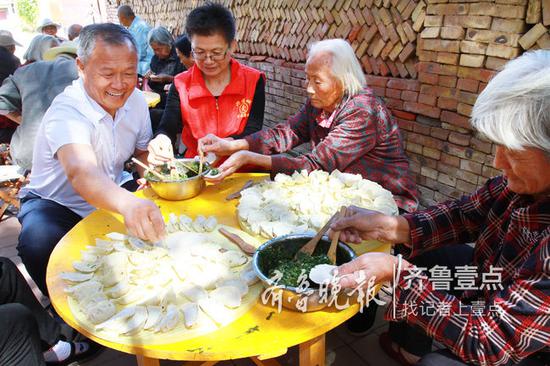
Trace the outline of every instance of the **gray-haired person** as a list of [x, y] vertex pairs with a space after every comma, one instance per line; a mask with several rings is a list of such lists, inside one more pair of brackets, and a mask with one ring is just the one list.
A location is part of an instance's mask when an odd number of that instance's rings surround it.
[[152, 90], [158, 93], [163, 97], [161, 102], [158, 108], [164, 108], [166, 92], [165, 86], [172, 83], [174, 76], [185, 70], [177, 55], [174, 45], [174, 39], [171, 33], [165, 28], [161, 26], [157, 26], [150, 31], [148, 35], [148, 42], [154, 53], [154, 55], [151, 60], [149, 72], [144, 76], [150, 80], [148, 84]]
[[43, 118], [36, 138], [30, 182], [21, 192], [21, 209], [18, 218], [22, 226], [19, 238], [18, 251], [27, 269], [41, 290], [46, 293], [45, 275], [48, 259], [57, 242], [78, 222], [97, 208], [102, 208], [122, 215], [129, 234], [146, 240], [157, 241], [164, 235], [164, 222], [159, 209], [153, 202], [139, 198], [121, 187], [127, 177], [123, 170], [124, 164], [132, 155], [145, 162], [147, 158], [147, 145], [152, 135], [147, 104], [141, 92], [135, 88], [137, 77], [137, 50], [134, 39], [128, 31], [119, 25], [106, 23], [86, 26], [81, 32], [76, 61], [80, 76], [55, 99]]
[[[502, 175], [491, 178], [473, 193], [460, 199], [439, 204], [425, 210], [399, 216], [389, 216], [356, 207], [349, 208], [346, 217], [332, 224], [332, 230], [342, 230], [340, 239], [349, 242], [374, 239], [389, 243], [402, 243], [411, 250], [407, 259], [382, 253], [368, 253], [338, 268], [341, 287], [356, 287], [360, 275], [367, 279], [374, 277], [377, 283], [391, 282], [394, 303], [389, 304], [385, 319], [391, 320], [389, 332], [380, 336], [381, 347], [393, 358], [402, 364], [463, 366], [468, 365], [549, 365], [550, 323], [550, 52], [541, 50], [527, 53], [509, 62], [488, 84], [476, 100], [472, 115], [472, 126], [496, 146], [493, 166], [502, 171]], [[432, 340], [436, 340], [447, 349], [432, 352]], [[476, 242], [473, 248], [465, 243]]]
[[[212, 152], [219, 156], [231, 156], [220, 165], [221, 180], [248, 164], [268, 170], [273, 174], [282, 173], [291, 173], [297, 170], [324, 170], [330, 172], [337, 169], [343, 172], [357, 174], [376, 182], [392, 192], [399, 208], [406, 211], [415, 210], [418, 202], [418, 191], [410, 173], [408, 160], [404, 152], [399, 129], [389, 110], [367, 85], [360, 64], [350, 44], [343, 39], [332, 39], [314, 43], [309, 52], [305, 68], [308, 83], [306, 90], [310, 97], [300, 111], [275, 127], [259, 131], [240, 139], [224, 139], [211, 134], [198, 141], [204, 152]], [[293, 157], [281, 154], [308, 141], [313, 147], [304, 155]]]
[[60, 42], [55, 36], [46, 34], [40, 34], [35, 36], [32, 40], [23, 57], [26, 60], [25, 65], [38, 61], [42, 60], [44, 54], [48, 49], [59, 46]]

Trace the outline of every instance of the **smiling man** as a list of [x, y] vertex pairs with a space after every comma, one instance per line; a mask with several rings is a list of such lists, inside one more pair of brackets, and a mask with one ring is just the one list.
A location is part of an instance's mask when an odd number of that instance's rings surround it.
[[42, 291], [46, 294], [45, 275], [48, 258], [56, 244], [75, 224], [99, 207], [121, 214], [124, 218], [129, 234], [154, 241], [164, 236], [164, 223], [158, 207], [151, 201], [138, 198], [120, 186], [128, 180], [123, 168], [124, 162], [134, 155], [145, 162], [147, 157], [147, 145], [152, 135], [147, 104], [140, 91], [135, 88], [137, 76], [137, 51], [135, 42], [129, 32], [121, 26], [113, 24], [96, 24], [85, 27], [80, 34], [77, 63], [80, 77], [54, 100], [44, 117], [36, 138], [30, 184], [22, 190], [21, 211], [18, 218], [22, 226], [18, 248], [19, 253], [27, 269]]

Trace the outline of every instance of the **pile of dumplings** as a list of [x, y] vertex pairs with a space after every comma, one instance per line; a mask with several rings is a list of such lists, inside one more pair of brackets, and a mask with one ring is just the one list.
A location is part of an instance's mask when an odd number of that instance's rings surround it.
[[241, 226], [250, 233], [268, 238], [272, 238], [287, 234], [317, 232], [341, 206], [353, 205], [381, 212], [390, 215], [398, 214], [398, 208], [391, 192], [374, 182], [364, 179], [358, 174], [341, 173], [338, 169], [330, 173], [318, 170], [309, 173], [305, 171], [295, 172], [291, 175], [277, 174], [274, 181], [266, 181], [251, 187], [241, 192], [241, 198], [238, 207], [238, 216]]
[[89, 245], [82, 252], [81, 260], [73, 263], [74, 272], [64, 272], [59, 276], [69, 284], [64, 290], [70, 298], [69, 303], [73, 312], [84, 316], [87, 322], [92, 324], [96, 332], [105, 332], [121, 336], [149, 333], [166, 333], [178, 329], [183, 330], [199, 327], [203, 324], [215, 324], [218, 328], [236, 319], [236, 311], [245, 300], [249, 304], [256, 301], [259, 291], [251, 291], [258, 279], [252, 267], [250, 259], [235, 246], [217, 232], [218, 224], [216, 218], [199, 216], [194, 221], [189, 216], [170, 214], [167, 224], [168, 235], [162, 242], [148, 243], [137, 238], [114, 232], [106, 235], [107, 239], [96, 239], [95, 245]]

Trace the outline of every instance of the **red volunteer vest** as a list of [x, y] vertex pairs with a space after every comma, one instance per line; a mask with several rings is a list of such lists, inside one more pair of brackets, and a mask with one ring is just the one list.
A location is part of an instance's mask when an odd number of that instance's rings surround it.
[[187, 148], [185, 157], [193, 157], [198, 155], [197, 146], [197, 140], [211, 133], [222, 138], [243, 132], [247, 122], [257, 82], [262, 73], [257, 70], [241, 64], [232, 58], [231, 63], [231, 80], [217, 100], [206, 87], [201, 71], [195, 66], [185, 72], [178, 74], [174, 79], [174, 84], [179, 94], [182, 123], [183, 128], [182, 135], [182, 140]]

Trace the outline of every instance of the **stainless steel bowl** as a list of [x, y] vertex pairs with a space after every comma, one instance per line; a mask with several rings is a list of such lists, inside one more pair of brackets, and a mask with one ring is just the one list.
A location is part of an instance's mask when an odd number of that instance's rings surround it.
[[[309, 234], [292, 234], [275, 238], [268, 241], [258, 248], [253, 257], [253, 267], [257, 275], [263, 283], [265, 287], [274, 289], [276, 291], [282, 291], [281, 296], [282, 305], [286, 308], [297, 311], [304, 311], [302, 305], [307, 301], [306, 311], [309, 312], [321, 310], [327, 306], [327, 302], [323, 301], [315, 284], [310, 281], [311, 288], [315, 291], [305, 299], [303, 299], [304, 295], [298, 292], [296, 287], [283, 286], [276, 290], [273, 286], [277, 285], [268, 277], [272, 264], [269, 259], [270, 252], [275, 248], [288, 254], [289, 259], [293, 258], [300, 248], [308, 242], [313, 236]], [[355, 253], [346, 243], [340, 242], [338, 244], [336, 261], [338, 265], [348, 262], [357, 257]], [[314, 255], [327, 253], [330, 243], [330, 239], [325, 235], [319, 242], [314, 253]], [[348, 297], [343, 291], [340, 293], [338, 304], [345, 303], [347, 300], [340, 297]], [[350, 303], [356, 301], [356, 298], [349, 298]]]
[[[205, 185], [204, 176], [208, 173], [210, 169], [205, 169], [200, 176], [196, 176], [180, 181], [162, 181], [147, 179], [153, 191], [162, 198], [175, 201], [188, 199], [196, 196], [201, 192]], [[193, 159], [179, 159], [176, 161], [193, 162]]]

